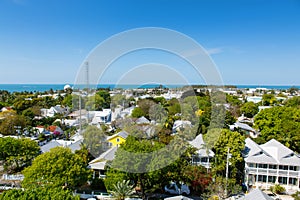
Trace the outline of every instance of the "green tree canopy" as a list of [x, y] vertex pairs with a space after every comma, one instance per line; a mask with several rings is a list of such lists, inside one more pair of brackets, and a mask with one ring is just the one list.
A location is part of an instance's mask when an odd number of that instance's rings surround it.
[[226, 171], [226, 165], [228, 149], [229, 149], [229, 153], [231, 154], [231, 158], [229, 160], [230, 164], [229, 171], [229, 177], [234, 178], [238, 180], [242, 180], [241, 174], [243, 173], [244, 166], [242, 154], [241, 154], [245, 147], [245, 137], [240, 134], [241, 133], [231, 131], [226, 129], [222, 129], [217, 141], [214, 144], [215, 158], [212, 169], [215, 174], [216, 175], [220, 175], [224, 177], [225, 177]]
[[300, 109], [293, 107], [284, 107], [286, 106], [280, 107], [279, 106], [266, 109], [262, 110], [259, 114], [257, 114], [254, 120], [256, 128], [258, 128], [260, 132], [259, 136], [256, 140], [259, 144], [264, 143], [272, 139], [276, 139], [277, 140], [294, 151], [300, 152], [300, 136], [299, 132], [300, 128]]
[[299, 96], [295, 96], [291, 98], [286, 101], [285, 104], [286, 107], [295, 107], [300, 108], [300, 97]]
[[276, 98], [274, 94], [264, 94], [262, 97], [262, 102], [264, 106], [271, 106], [276, 104], [277, 102]]
[[137, 107], [133, 109], [131, 116], [134, 118], [138, 118], [146, 115], [146, 113], [139, 107]]
[[44, 199], [53, 200], [80, 200], [80, 196], [74, 196], [72, 192], [69, 190], [64, 190], [60, 187], [56, 188], [46, 188], [48, 187], [43, 188], [39, 187], [41, 188], [37, 188], [28, 190], [15, 190], [17, 189], [5, 191], [4, 193], [0, 194], [0, 200], [10, 200], [14, 199], [21, 200], [46, 200]]
[[95, 157], [99, 156], [101, 153], [105, 151], [105, 149], [104, 142], [106, 141], [106, 137], [104, 132], [100, 129], [95, 126], [87, 126], [83, 133], [83, 139], [84, 137], [83, 143], [92, 155]]
[[19, 115], [12, 113], [12, 114], [5, 117], [0, 123], [0, 133], [3, 135], [15, 135], [19, 133], [22, 133], [25, 127], [31, 124], [27, 117], [23, 116], [24, 115]]
[[11, 137], [8, 137], [4, 138], [0, 138], [0, 160], [4, 163], [4, 167], [7, 171], [11, 172], [20, 171], [21, 168], [25, 166], [29, 166], [34, 158], [39, 155], [40, 148], [36, 142], [29, 139], [16, 139]]
[[241, 112], [245, 115], [244, 116], [251, 118], [255, 116], [258, 112], [259, 111], [258, 106], [258, 105], [253, 102], [247, 102], [243, 104], [241, 108]]
[[62, 147], [56, 147], [45, 153], [40, 155], [34, 159], [31, 166], [23, 170], [24, 178], [21, 185], [25, 188], [34, 188], [39, 186], [59, 187], [66, 186], [69, 188], [73, 188], [77, 186], [80, 186], [86, 182], [90, 173], [91, 172], [87, 169], [83, 158], [76, 154], [72, 153], [70, 149]]

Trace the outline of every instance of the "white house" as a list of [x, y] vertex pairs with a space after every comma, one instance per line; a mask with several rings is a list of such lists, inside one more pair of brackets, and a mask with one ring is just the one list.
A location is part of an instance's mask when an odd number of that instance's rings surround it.
[[91, 123], [95, 125], [98, 124], [103, 123], [107, 123], [111, 122], [111, 109], [104, 109], [101, 111], [94, 111], [94, 116]]
[[196, 156], [195, 155], [192, 159], [192, 164], [200, 165], [206, 167], [206, 168], [210, 168], [210, 163], [215, 154], [214, 153], [214, 152], [206, 147], [204, 142], [203, 139], [202, 134], [199, 134], [195, 139], [189, 142], [190, 145], [197, 149]]
[[59, 105], [55, 105], [57, 106], [54, 106], [49, 109], [42, 108], [40, 111], [41, 111], [41, 116], [44, 117], [52, 117], [56, 114], [60, 114], [65, 115], [69, 112], [69, 109], [61, 106]]
[[264, 189], [268, 189], [275, 184], [279, 184], [285, 187], [287, 191], [300, 191], [300, 157], [294, 152], [279, 142], [277, 140], [273, 139], [264, 144], [259, 145], [253, 141], [249, 138], [247, 138], [245, 148], [245, 162], [246, 180], [248, 184]]
[[118, 147], [116, 146], [115, 146], [102, 153], [101, 155], [90, 162], [88, 168], [89, 168], [93, 170], [93, 178], [94, 178], [98, 176], [100, 178], [104, 178], [105, 176], [105, 168], [107, 161], [111, 161], [115, 158], [115, 154], [116, 152]]

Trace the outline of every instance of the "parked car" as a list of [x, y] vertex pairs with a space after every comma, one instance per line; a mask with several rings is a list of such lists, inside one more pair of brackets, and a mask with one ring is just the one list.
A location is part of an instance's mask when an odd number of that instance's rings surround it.
[[188, 186], [185, 184], [178, 184], [175, 182], [171, 182], [171, 183], [165, 186], [164, 189], [166, 193], [179, 195], [183, 194], [184, 195], [188, 195], [190, 194], [190, 190]]

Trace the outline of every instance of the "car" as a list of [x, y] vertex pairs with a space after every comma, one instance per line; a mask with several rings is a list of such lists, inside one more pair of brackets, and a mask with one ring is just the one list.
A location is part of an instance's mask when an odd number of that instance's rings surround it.
[[170, 184], [166, 185], [164, 188], [165, 192], [169, 194], [184, 195], [188, 195], [190, 194], [190, 190], [188, 186], [187, 185], [182, 183], [183, 184], [178, 184], [175, 182], [170, 182]]

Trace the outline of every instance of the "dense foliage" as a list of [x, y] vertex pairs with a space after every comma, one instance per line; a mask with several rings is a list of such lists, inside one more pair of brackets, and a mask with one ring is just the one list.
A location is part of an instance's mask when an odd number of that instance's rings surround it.
[[27, 139], [22, 138], [20, 139], [16, 139], [11, 137], [7, 137], [5, 138], [0, 138], [0, 161], [2, 161], [4, 165], [5, 170], [9, 172], [16, 172], [20, 171], [23, 167], [28, 166], [29, 166], [34, 158], [39, 155], [40, 151], [40, 149], [37, 143], [37, 142]]
[[46, 200], [44, 199], [51, 200], [78, 200], [81, 198], [78, 196], [74, 196], [71, 191], [67, 190], [64, 190], [58, 187], [59, 188], [49, 188], [45, 187], [47, 188], [37, 188], [25, 190], [13, 190], [5, 191], [4, 193], [0, 194], [0, 200], [10, 200], [14, 199], [21, 200]]
[[87, 180], [90, 173], [85, 164], [83, 158], [76, 154], [72, 153], [70, 149], [61, 147], [57, 147], [50, 150], [50, 151], [38, 156], [33, 162], [32, 165], [24, 170], [23, 173], [25, 177], [21, 185], [25, 188], [32, 188], [40, 186], [47, 186], [60, 187], [64, 186], [69, 188], [73, 188], [80, 185], [84, 184]]
[[269, 109], [262, 110], [259, 114], [256, 115], [255, 120], [255, 125], [259, 130], [261, 134], [259, 136], [256, 140], [259, 143], [264, 143], [272, 139], [276, 139], [284, 145], [297, 152], [300, 152], [300, 136], [299, 132], [300, 128], [300, 110], [295, 107], [290, 107], [282, 106], [284, 107], [276, 106], [278, 107], [273, 107]]

